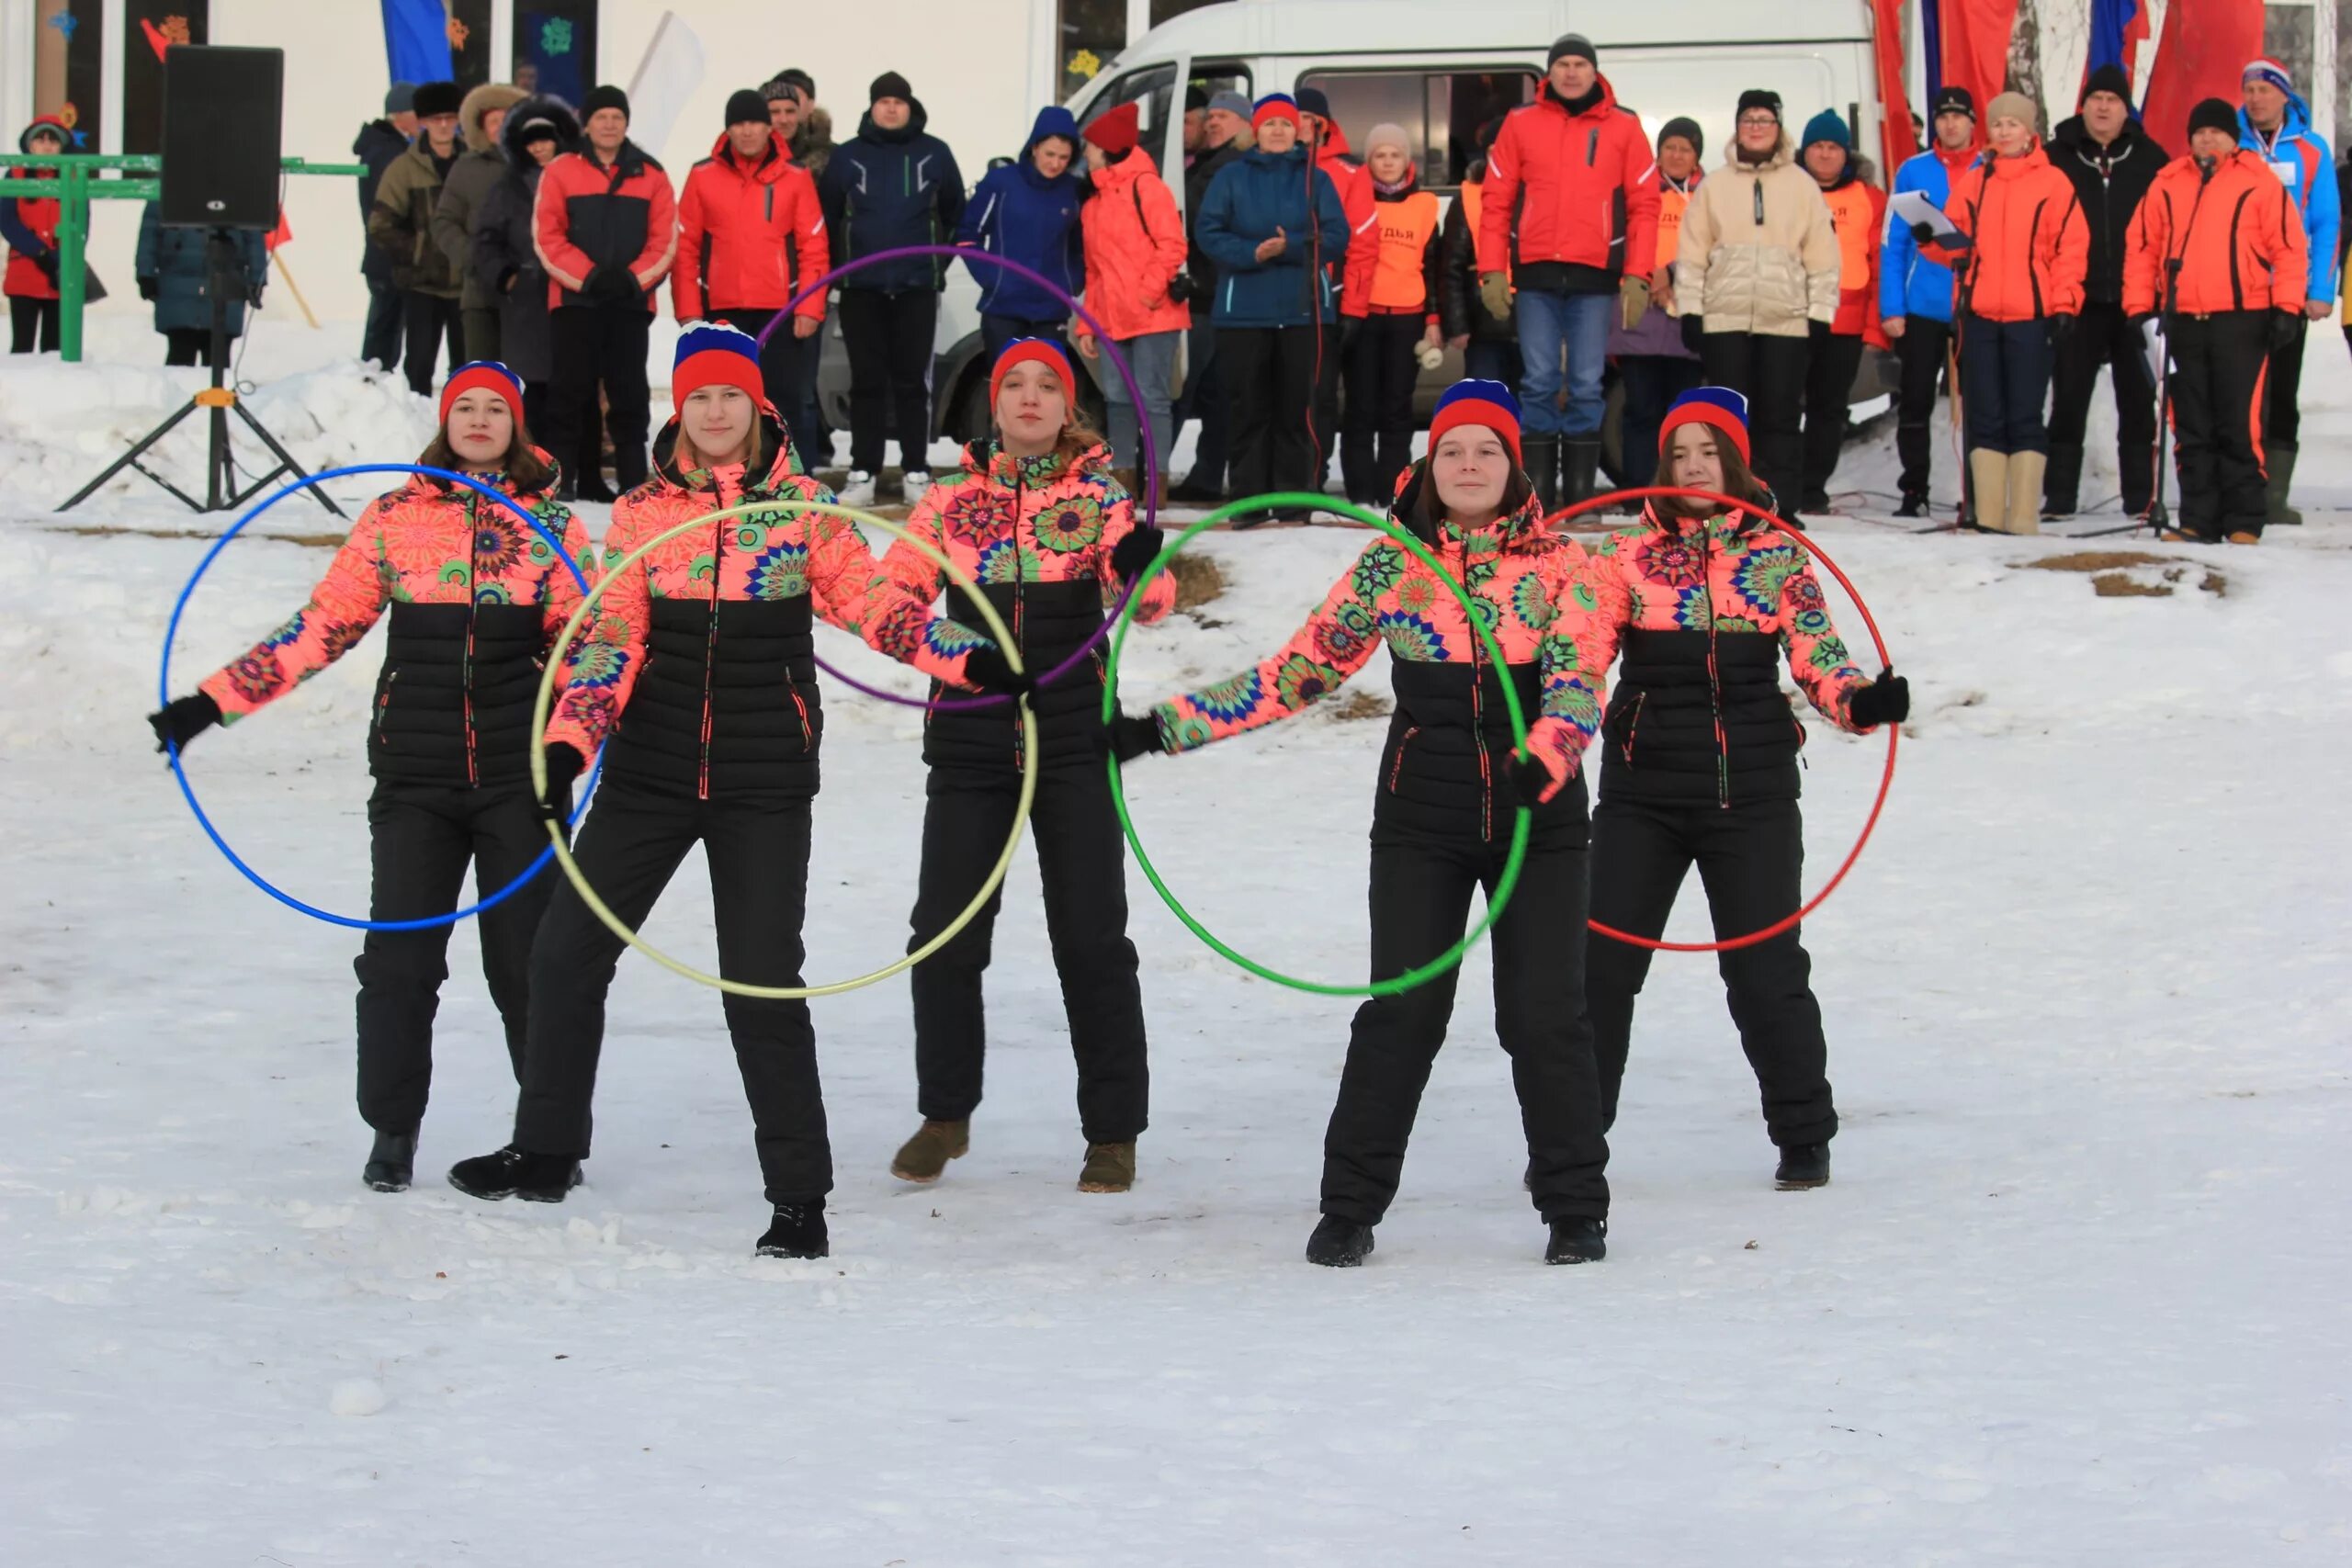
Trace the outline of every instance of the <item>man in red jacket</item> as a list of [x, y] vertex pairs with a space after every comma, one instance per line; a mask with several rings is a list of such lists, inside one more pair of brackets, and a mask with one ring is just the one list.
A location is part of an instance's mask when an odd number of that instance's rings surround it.
[[1600, 449], [1605, 348], [1611, 324], [1635, 325], [1648, 308], [1659, 199], [1651, 149], [1636, 117], [1619, 107], [1589, 39], [1571, 32], [1551, 45], [1547, 78], [1534, 102], [1510, 112], [1488, 158], [1477, 247], [1481, 301], [1498, 321], [1516, 315], [1522, 360], [1523, 457], [1547, 510], [1594, 494]]
[[[678, 204], [679, 244], [671, 283], [675, 314], [682, 324], [703, 319], [722, 321], [756, 337], [803, 287], [829, 269], [828, 240], [814, 180], [788, 158], [785, 140], [774, 132], [766, 101], [756, 92], [740, 89], [728, 99], [726, 128], [709, 156], [689, 169]], [[789, 323], [776, 326], [762, 348], [761, 364], [764, 389], [805, 457], [814, 452], [819, 432], [813, 411], [817, 344], [827, 303], [821, 291], [801, 302]]]
[[[606, 428], [615, 447], [615, 479], [625, 492], [646, 479], [650, 392], [646, 368], [653, 292], [671, 269], [676, 252], [675, 199], [662, 166], [628, 139], [628, 104], [620, 88], [599, 85], [583, 96], [584, 150], [558, 156], [542, 173], [534, 211], [535, 247], [549, 279], [552, 368], [547, 447], [565, 456], [582, 450], [582, 439], [594, 424], [600, 381], [606, 400]], [[599, 499], [601, 474], [566, 475], [563, 499]]]

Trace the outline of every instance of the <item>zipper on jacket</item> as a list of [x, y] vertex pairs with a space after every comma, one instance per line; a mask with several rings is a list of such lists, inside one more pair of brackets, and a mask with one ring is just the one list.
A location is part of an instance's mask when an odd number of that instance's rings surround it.
[[[1022, 561], [1021, 538], [1024, 524], [1023, 508], [1025, 472], [1022, 462], [1016, 458], [1013, 465], [1012, 558], [1014, 570], [1013, 612], [1010, 627], [1016, 650], [1023, 645], [1025, 637], [1025, 597]], [[1016, 699], [1007, 705], [1012, 727], [1012, 752], [1016, 773], [1025, 770], [1025, 751], [1022, 742], [1023, 730], [1020, 702]]]
[[1712, 720], [1718, 747], [1718, 784], [1719, 808], [1729, 810], [1727, 733], [1724, 723], [1715, 612], [1713, 600], [1713, 534], [1709, 522], [1701, 522], [1699, 528], [1702, 555], [1702, 576], [1708, 622], [1707, 668]]
[[[714, 729], [713, 692], [720, 598], [723, 591], [723, 560], [725, 536], [729, 519], [720, 519], [714, 523], [713, 570], [702, 687], [702, 710], [699, 737], [697, 799], [709, 799], [710, 760]], [[714, 510], [727, 506], [722, 488], [714, 483]]]
[[475, 501], [470, 494], [465, 502], [463, 519], [467, 526], [469, 545], [469, 567], [468, 577], [469, 612], [460, 668], [463, 739], [469, 789], [479, 785], [477, 742], [472, 699], [472, 662], [475, 651], [478, 608], [479, 538]]
[[1631, 711], [1621, 749], [1622, 756], [1629, 768], [1634, 765], [1634, 748], [1639, 721], [1646, 700], [1646, 690], [1638, 693]]
[[815, 742], [808, 708], [797, 689], [797, 683], [791, 676], [787, 668], [786, 675], [786, 690], [797, 711], [804, 743], [804, 752], [813, 755]]
[[1765, 226], [1766, 215], [1761, 174], [1757, 176], [1752, 188], [1753, 224], [1759, 229]]
[[[1482, 676], [1484, 648], [1474, 623], [1470, 627], [1473, 674], [1472, 682], [1472, 732], [1478, 761], [1481, 784], [1481, 842], [1491, 842], [1493, 836], [1493, 776], [1484, 734]], [[1470, 562], [1468, 544], [1465, 540], [1461, 546], [1459, 580], [1466, 580]]]
[[379, 744], [389, 749], [390, 743], [386, 724], [394, 687], [400, 671], [395, 668], [390, 672], [378, 703], [377, 734]]
[[1393, 761], [1387, 787], [1388, 793], [1393, 796], [1396, 792], [1408, 749], [1419, 732], [1418, 726], [1408, 726], [1402, 737]]

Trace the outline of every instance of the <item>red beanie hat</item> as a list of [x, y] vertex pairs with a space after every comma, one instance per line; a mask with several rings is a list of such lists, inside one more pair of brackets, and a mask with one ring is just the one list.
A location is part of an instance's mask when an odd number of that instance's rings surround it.
[[1750, 453], [1747, 400], [1741, 394], [1725, 387], [1703, 386], [1681, 394], [1670, 408], [1660, 428], [1659, 453], [1663, 457], [1668, 450], [1674, 430], [1688, 424], [1704, 423], [1729, 439], [1744, 461], [1752, 460]]
[[1082, 132], [1084, 140], [1109, 153], [1115, 154], [1132, 151], [1137, 144], [1139, 137], [1139, 102], [1131, 100], [1097, 118], [1087, 125]]
[[1429, 434], [1429, 450], [1433, 453], [1442, 435], [1456, 426], [1476, 425], [1492, 429], [1506, 446], [1515, 463], [1521, 461], [1521, 408], [1515, 396], [1504, 382], [1469, 378], [1454, 384], [1441, 395], [1431, 417]]
[[1271, 93], [1258, 100], [1251, 117], [1252, 130], [1263, 126], [1270, 118], [1286, 118], [1295, 126], [1299, 123], [1299, 107], [1295, 99], [1287, 94]]
[[707, 385], [732, 386], [743, 390], [756, 405], [768, 412], [757, 340], [729, 323], [703, 321], [685, 329], [678, 340], [672, 383], [673, 405], [680, 410], [694, 391]]
[[1020, 364], [1032, 362], [1046, 366], [1060, 380], [1066, 398], [1075, 399], [1075, 379], [1069, 360], [1059, 348], [1046, 340], [1035, 338], [1018, 338], [1009, 342], [998, 357], [990, 374], [989, 397], [991, 412], [1000, 395], [1002, 383], [1010, 370]]
[[524, 391], [518, 377], [502, 362], [485, 360], [469, 362], [450, 372], [439, 400], [439, 421], [446, 428], [454, 401], [467, 391], [477, 389], [492, 391], [503, 399], [518, 423], [525, 416]]

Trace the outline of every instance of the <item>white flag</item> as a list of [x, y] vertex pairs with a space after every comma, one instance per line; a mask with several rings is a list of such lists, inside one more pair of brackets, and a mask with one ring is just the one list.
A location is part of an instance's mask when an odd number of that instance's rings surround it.
[[664, 12], [627, 89], [630, 106], [630, 140], [660, 157], [674, 127], [704, 78], [706, 56], [701, 39], [673, 12]]

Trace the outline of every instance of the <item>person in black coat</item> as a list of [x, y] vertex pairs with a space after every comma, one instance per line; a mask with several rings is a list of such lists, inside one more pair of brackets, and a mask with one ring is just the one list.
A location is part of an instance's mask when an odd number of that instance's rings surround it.
[[1186, 271], [1193, 281], [1193, 324], [1187, 335], [1184, 385], [1172, 411], [1176, 431], [1188, 420], [1199, 420], [1201, 427], [1193, 466], [1183, 481], [1171, 489], [1170, 500], [1216, 505], [1224, 499], [1228, 438], [1228, 410], [1222, 379], [1215, 367], [1216, 332], [1209, 305], [1216, 294], [1217, 268], [1200, 243], [1195, 221], [1214, 178], [1250, 148], [1251, 103], [1242, 94], [1226, 89], [1204, 100], [1202, 149], [1188, 153], [1183, 181], [1185, 211], [1191, 239]]
[[364, 330], [362, 357], [390, 373], [400, 366], [405, 314], [399, 288], [393, 280], [391, 258], [365, 239], [364, 231], [384, 171], [408, 149], [418, 127], [413, 106], [414, 85], [395, 81], [385, 94], [383, 117], [362, 126], [350, 150], [368, 171], [356, 183], [362, 230], [362, 271], [370, 297]]
[[2118, 466], [2124, 513], [2142, 517], [2152, 504], [2156, 451], [2154, 391], [2141, 338], [2122, 309], [2124, 258], [2132, 219], [2169, 154], [2142, 128], [2130, 104], [2131, 83], [2120, 68], [2107, 64], [2088, 76], [2076, 116], [2060, 124], [2052, 134], [2048, 157], [2075, 186], [2089, 233], [2090, 250], [2082, 311], [2058, 340], [2049, 427], [2050, 453], [2044, 479], [2044, 518], [2064, 518], [2077, 512], [2087, 412], [2100, 367], [2110, 367], [2118, 418]]
[[[503, 360], [523, 382], [529, 418], [537, 427], [546, 424], [552, 367], [548, 279], [534, 240], [534, 209], [542, 169], [562, 152], [576, 150], [581, 130], [573, 112], [558, 98], [542, 96], [514, 106], [502, 129], [499, 150], [507, 166], [476, 210], [469, 259], [475, 279], [486, 296], [500, 302]], [[575, 453], [560, 454], [567, 468], [594, 469], [599, 452], [589, 453], [586, 465], [574, 464]]]

